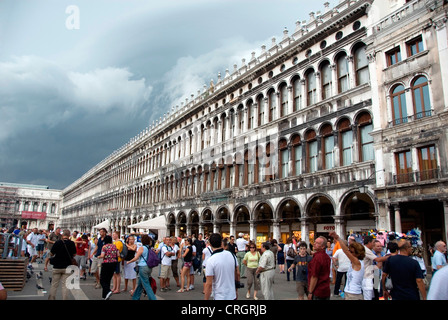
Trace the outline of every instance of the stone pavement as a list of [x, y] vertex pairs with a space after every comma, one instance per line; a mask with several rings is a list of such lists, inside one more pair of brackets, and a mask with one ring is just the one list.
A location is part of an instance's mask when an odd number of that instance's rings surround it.
[[[8, 292], [8, 300], [47, 300], [50, 289], [51, 265], [46, 273], [43, 264], [33, 263], [33, 273], [22, 291], [14, 292], [12, 291]], [[160, 284], [157, 278], [158, 289], [156, 295], [158, 300], [204, 300], [204, 295], [202, 294], [203, 288], [203, 277], [195, 274], [195, 289], [188, 292], [181, 293], [177, 293], [176, 283], [172, 277], [170, 281], [171, 290], [164, 292], [160, 292]], [[88, 275], [86, 280], [79, 280], [79, 289], [74, 289], [70, 290], [70, 300], [101, 300], [102, 289], [95, 289], [95, 278]], [[297, 300], [296, 286], [295, 281], [286, 281], [286, 274], [280, 274], [277, 267], [273, 289], [276, 300]], [[241, 281], [246, 287], [238, 290], [238, 301], [253, 301], [253, 289], [251, 299], [246, 299], [246, 294], [247, 290], [246, 279], [241, 279]], [[127, 292], [111, 295], [110, 300], [131, 300], [131, 295]], [[62, 299], [61, 290], [59, 287], [57, 296], [57, 300]], [[330, 300], [343, 300], [338, 296], [332, 296]], [[257, 296], [260, 300], [264, 300], [260, 290]], [[159, 273], [155, 268], [152, 275], [155, 276]], [[122, 278], [121, 289], [124, 289], [124, 281]], [[131, 281], [128, 288], [131, 289]], [[143, 295], [141, 299], [147, 299]]]

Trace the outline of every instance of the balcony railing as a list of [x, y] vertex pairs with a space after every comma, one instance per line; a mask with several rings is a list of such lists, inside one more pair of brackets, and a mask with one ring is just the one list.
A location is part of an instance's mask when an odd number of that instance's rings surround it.
[[393, 175], [393, 184], [398, 184], [413, 183], [440, 178], [440, 170], [438, 169], [433, 169], [429, 170], [417, 171], [401, 174]]

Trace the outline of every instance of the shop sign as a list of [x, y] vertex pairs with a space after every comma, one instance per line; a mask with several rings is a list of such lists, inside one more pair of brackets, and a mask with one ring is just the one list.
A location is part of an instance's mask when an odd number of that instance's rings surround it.
[[32, 219], [41, 220], [45, 220], [46, 216], [46, 212], [38, 212], [26, 211], [22, 211], [21, 219]]
[[328, 233], [334, 231], [335, 231], [335, 225], [333, 224], [317, 224], [316, 227], [317, 230], [315, 231], [318, 233]]

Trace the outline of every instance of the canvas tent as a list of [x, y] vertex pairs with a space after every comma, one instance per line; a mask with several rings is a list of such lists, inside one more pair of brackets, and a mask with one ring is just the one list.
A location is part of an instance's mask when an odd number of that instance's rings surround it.
[[158, 236], [158, 240], [166, 236], [167, 232], [166, 221], [165, 217], [163, 215], [158, 217], [140, 222], [135, 224], [129, 225], [128, 228], [143, 229], [147, 229], [156, 232]]

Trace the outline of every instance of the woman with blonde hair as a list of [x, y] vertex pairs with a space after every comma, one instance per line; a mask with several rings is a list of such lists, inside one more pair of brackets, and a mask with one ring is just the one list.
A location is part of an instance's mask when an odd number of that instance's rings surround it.
[[347, 279], [344, 291], [345, 296], [345, 300], [365, 300], [362, 292], [362, 282], [364, 275], [364, 264], [363, 260], [365, 256], [365, 250], [364, 246], [356, 242], [351, 244], [347, 247], [340, 237], [335, 232], [331, 232], [329, 236], [338, 241], [343, 251], [350, 260], [351, 264], [347, 273]]

